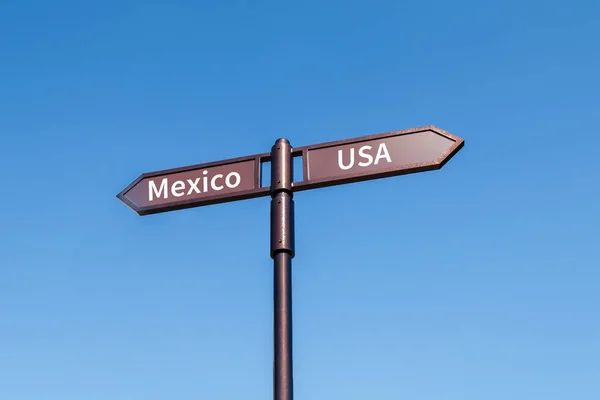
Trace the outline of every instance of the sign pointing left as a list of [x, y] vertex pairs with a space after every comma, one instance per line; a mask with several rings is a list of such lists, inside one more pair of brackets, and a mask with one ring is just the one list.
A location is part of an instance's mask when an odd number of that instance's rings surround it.
[[185, 167], [143, 174], [116, 196], [137, 213], [143, 215], [245, 199], [268, 196], [270, 187], [260, 187], [260, 171], [261, 155], [256, 155]]

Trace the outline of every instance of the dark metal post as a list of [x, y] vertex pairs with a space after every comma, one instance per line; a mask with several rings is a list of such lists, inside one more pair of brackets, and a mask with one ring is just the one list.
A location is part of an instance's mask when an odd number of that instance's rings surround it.
[[291, 266], [294, 255], [294, 208], [292, 188], [293, 172], [292, 149], [288, 139], [278, 139], [271, 150], [271, 257], [274, 261], [274, 362], [273, 395], [274, 400], [293, 400], [292, 319]]

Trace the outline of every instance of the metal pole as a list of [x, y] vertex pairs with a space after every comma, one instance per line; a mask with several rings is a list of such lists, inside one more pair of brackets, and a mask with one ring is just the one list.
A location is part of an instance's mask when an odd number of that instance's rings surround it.
[[293, 400], [292, 319], [291, 265], [294, 254], [294, 208], [292, 188], [293, 172], [292, 149], [288, 139], [278, 139], [271, 150], [271, 240], [271, 257], [274, 261], [274, 345], [273, 396], [274, 400]]

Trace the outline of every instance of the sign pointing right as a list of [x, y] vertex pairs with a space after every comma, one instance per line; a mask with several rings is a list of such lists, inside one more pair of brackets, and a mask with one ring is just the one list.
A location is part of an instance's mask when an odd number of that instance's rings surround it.
[[439, 169], [463, 147], [464, 140], [434, 126], [391, 132], [351, 139], [308, 146], [293, 149], [295, 154], [301, 153], [303, 157], [304, 181], [294, 183], [294, 191], [297, 191], [406, 174]]

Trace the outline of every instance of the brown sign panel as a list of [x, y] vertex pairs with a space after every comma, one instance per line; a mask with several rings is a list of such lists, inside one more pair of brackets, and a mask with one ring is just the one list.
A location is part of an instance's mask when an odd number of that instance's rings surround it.
[[430, 170], [439, 169], [455, 154], [464, 146], [464, 140], [433, 126], [420, 128], [390, 132], [341, 141], [326, 143], [294, 149], [294, 154], [302, 153], [304, 168], [304, 181], [294, 184], [294, 190], [297, 191], [361, 181]]
[[251, 156], [228, 160], [144, 174], [137, 179], [120, 193], [117, 197], [140, 215], [144, 215], [187, 208], [264, 196], [269, 195], [269, 187], [260, 188], [260, 156]]

